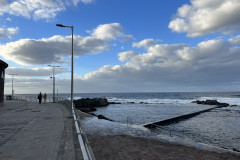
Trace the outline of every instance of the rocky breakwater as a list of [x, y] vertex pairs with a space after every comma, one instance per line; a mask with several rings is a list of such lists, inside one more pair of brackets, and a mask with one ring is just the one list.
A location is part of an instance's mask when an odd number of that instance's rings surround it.
[[227, 107], [230, 105], [227, 103], [221, 103], [216, 100], [210, 100], [202, 101], [199, 100], [191, 102], [194, 103], [206, 105], [215, 105], [221, 107]]
[[[97, 110], [96, 107], [104, 107], [109, 105], [110, 104], [106, 98], [81, 98], [83, 99], [74, 100], [75, 108], [82, 111], [87, 113], [96, 111]], [[110, 119], [105, 117], [102, 115], [96, 115], [93, 113], [89, 113], [91, 114], [98, 117], [100, 119], [110, 120], [111, 121]]]
[[96, 110], [93, 108], [97, 107], [101, 107], [108, 106], [109, 104], [108, 100], [105, 98], [81, 98], [83, 99], [74, 100], [75, 107], [76, 109], [85, 110], [83, 109], [89, 110], [93, 109]]

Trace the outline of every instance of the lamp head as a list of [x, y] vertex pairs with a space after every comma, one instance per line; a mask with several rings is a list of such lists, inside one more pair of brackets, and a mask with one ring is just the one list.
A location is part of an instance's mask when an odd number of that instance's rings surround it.
[[60, 24], [56, 24], [56, 26], [61, 27], [66, 27], [64, 25]]

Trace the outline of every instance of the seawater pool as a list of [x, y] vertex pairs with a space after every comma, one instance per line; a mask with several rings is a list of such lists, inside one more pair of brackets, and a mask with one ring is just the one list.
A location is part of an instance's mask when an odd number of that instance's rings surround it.
[[[222, 108], [214, 109], [178, 123], [167, 125], [169, 126], [162, 126], [157, 129], [150, 131], [156, 134], [167, 136], [172, 136], [176, 137], [190, 141], [202, 143], [230, 150], [240, 150], [240, 106], [231, 106]], [[188, 104], [120, 104], [110, 105], [106, 107], [97, 108], [96, 115], [103, 115], [113, 120], [115, 123], [110, 123], [100, 124], [96, 129], [100, 126], [107, 128], [109, 132], [111, 130], [112, 134], [123, 133], [127, 133], [131, 132], [131, 134], [142, 135], [146, 137], [151, 135], [145, 130], [149, 130], [142, 126], [144, 124], [158, 121], [198, 111], [213, 107], [213, 106], [194, 104], [190, 103]], [[104, 131], [100, 129], [99, 132]]]

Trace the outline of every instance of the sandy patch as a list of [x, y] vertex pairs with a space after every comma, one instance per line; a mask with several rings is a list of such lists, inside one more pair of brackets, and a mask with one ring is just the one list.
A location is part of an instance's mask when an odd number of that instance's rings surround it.
[[168, 143], [152, 140], [124, 135], [103, 136], [95, 135], [87, 135], [89, 142], [91, 146], [96, 159], [101, 160], [239, 160], [240, 156], [233, 153], [223, 153], [211, 151], [202, 150], [197, 148], [185, 146], [184, 145]]

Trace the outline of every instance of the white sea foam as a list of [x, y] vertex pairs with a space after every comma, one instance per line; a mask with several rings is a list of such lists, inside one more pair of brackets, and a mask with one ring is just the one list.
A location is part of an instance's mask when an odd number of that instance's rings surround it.
[[141, 103], [156, 104], [187, 104], [192, 102], [194, 100], [186, 99], [162, 99], [158, 98], [152, 99], [129, 99], [113, 98], [108, 98], [108, 101], [111, 102], [125, 103], [129, 103], [133, 102], [137, 104]]
[[[82, 99], [84, 97], [75, 97], [72, 99], [79, 100], [77, 99]], [[69, 99], [71, 99], [70, 97]]]
[[188, 104], [192, 102], [192, 101], [199, 100], [206, 100], [208, 99], [213, 100], [217, 100], [219, 102], [223, 103], [227, 103], [231, 105], [240, 105], [240, 98], [236, 97], [203, 97], [196, 99], [178, 99], [160, 98], [142, 99], [124, 98], [115, 98], [109, 97], [107, 98], [109, 102], [113, 102], [124, 103], [129, 103], [133, 102], [137, 104], [141, 103], [156, 104]]
[[233, 97], [235, 98], [231, 97], [202, 97], [197, 100], [207, 100], [208, 99], [213, 100], [217, 100], [219, 102], [224, 103], [228, 103], [230, 105], [240, 105], [240, 98], [236, 97], [237, 98]]

